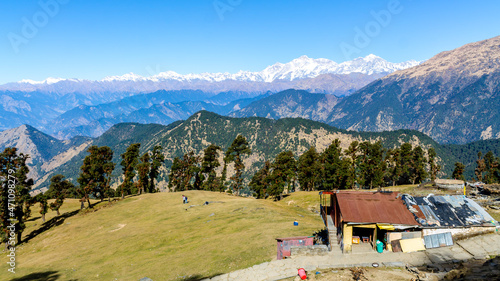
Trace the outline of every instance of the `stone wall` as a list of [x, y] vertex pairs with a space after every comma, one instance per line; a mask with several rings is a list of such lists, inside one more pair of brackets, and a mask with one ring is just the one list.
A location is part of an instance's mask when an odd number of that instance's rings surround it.
[[291, 256], [310, 256], [327, 255], [329, 251], [328, 252], [328, 247], [325, 245], [313, 245], [311, 246], [291, 246]]

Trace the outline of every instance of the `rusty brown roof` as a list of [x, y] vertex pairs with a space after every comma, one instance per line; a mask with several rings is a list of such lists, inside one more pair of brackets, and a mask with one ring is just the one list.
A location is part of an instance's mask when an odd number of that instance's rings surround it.
[[407, 225], [419, 225], [412, 214], [404, 204], [401, 198], [397, 198], [398, 193], [394, 192], [389, 193], [381, 192], [367, 192], [345, 191], [340, 191], [333, 196], [336, 196], [340, 209], [342, 217], [345, 222], [362, 223], [383, 223]]

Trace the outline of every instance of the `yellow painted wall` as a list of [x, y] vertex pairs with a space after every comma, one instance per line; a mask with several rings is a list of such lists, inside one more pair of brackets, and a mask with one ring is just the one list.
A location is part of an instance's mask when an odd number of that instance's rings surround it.
[[352, 249], [352, 226], [345, 224], [343, 226], [343, 235], [344, 253], [350, 253]]

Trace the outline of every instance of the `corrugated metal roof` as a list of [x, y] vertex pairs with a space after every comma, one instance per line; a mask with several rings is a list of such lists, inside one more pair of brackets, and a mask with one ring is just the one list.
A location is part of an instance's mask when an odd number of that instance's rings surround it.
[[419, 218], [419, 222], [424, 226], [441, 227], [462, 227], [488, 225], [492, 224], [493, 218], [488, 214], [478, 204], [462, 195], [456, 195], [434, 196], [430, 195], [426, 197], [413, 197], [409, 195], [403, 195], [403, 200], [408, 207], [413, 207], [418, 203], [419, 210], [414, 214]]
[[335, 195], [337, 198], [343, 220], [346, 222], [363, 223], [383, 223], [407, 225], [419, 225], [412, 214], [403, 203], [403, 202], [400, 198], [396, 198], [399, 193], [371, 192], [338, 191]]

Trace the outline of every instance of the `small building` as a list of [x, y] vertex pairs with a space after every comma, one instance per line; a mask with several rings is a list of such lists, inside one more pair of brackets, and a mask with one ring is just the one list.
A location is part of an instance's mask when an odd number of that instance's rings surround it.
[[407, 231], [416, 229], [420, 229], [420, 225], [401, 199], [401, 195], [396, 192], [373, 192], [351, 191], [329, 191], [320, 193], [321, 212], [325, 222], [329, 230], [330, 237], [337, 235], [337, 239], [330, 239], [330, 241], [337, 241], [344, 253], [351, 252], [353, 243], [370, 243], [375, 249], [377, 240], [383, 241], [388, 232]]

